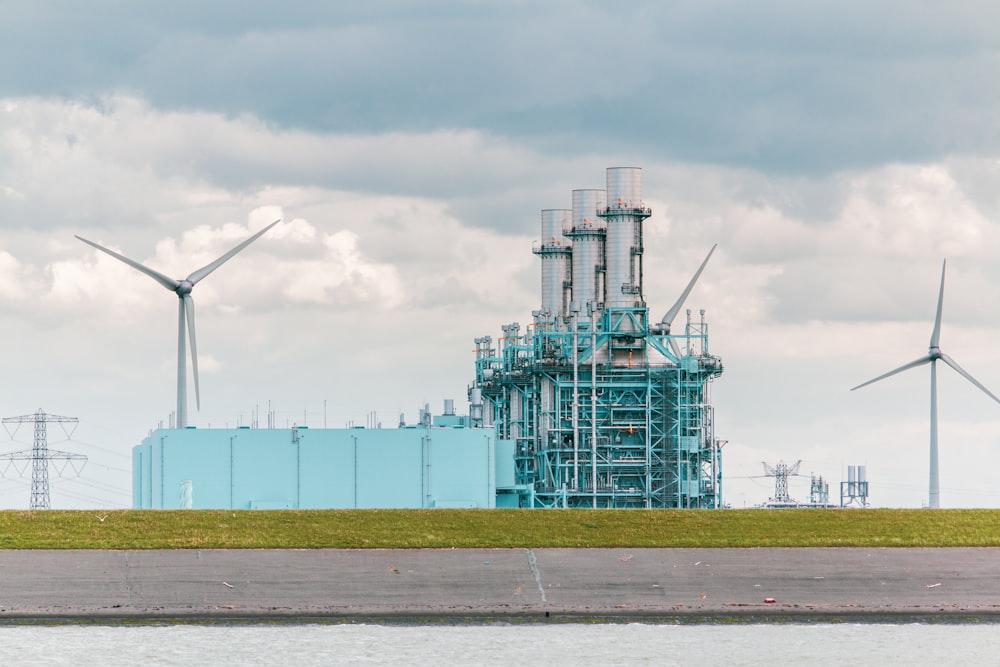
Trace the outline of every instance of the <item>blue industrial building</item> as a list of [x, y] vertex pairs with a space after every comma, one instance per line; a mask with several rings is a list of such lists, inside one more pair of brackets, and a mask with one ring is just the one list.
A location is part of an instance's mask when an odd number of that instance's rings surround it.
[[257, 509], [491, 507], [511, 503], [514, 482], [513, 443], [496, 439], [495, 429], [454, 427], [439, 424], [462, 419], [443, 416], [430, 425], [392, 429], [311, 429], [305, 428], [157, 429], [133, 449], [133, 508]]

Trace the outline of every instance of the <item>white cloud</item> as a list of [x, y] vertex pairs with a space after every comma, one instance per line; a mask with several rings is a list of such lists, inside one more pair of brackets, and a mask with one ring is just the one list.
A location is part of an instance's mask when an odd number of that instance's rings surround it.
[[961, 189], [946, 164], [895, 165], [870, 173], [859, 174], [851, 181], [851, 194], [844, 207], [839, 226], [830, 236], [853, 241], [860, 249], [882, 256], [910, 258], [917, 256], [929, 257], [978, 255], [990, 244], [996, 244], [995, 232], [980, 210], [975, 208]]
[[30, 267], [26, 267], [22, 262], [5, 250], [0, 250], [0, 298], [12, 302], [18, 302], [30, 297], [30, 289], [26, 289], [31, 282]]

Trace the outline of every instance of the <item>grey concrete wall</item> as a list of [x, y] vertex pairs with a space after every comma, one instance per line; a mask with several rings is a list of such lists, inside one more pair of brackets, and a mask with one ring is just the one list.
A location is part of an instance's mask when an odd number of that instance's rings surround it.
[[52, 619], [112, 621], [119, 619], [262, 619], [401, 620], [514, 618], [551, 621], [577, 618], [711, 620], [732, 617], [746, 620], [791, 619], [951, 619], [1000, 621], [1000, 549], [812, 549], [616, 549], [276, 550], [0, 551], [0, 623]]

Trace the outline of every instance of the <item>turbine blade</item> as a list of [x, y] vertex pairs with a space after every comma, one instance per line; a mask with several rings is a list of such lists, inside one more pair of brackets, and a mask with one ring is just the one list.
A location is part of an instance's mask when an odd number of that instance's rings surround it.
[[942, 316], [943, 299], [946, 259], [942, 262], [941, 280], [934, 327], [930, 341], [930, 348], [939, 347], [939, 341]]
[[1000, 403], [1000, 399], [989, 390], [966, 371], [959, 366], [952, 358], [942, 352], [940, 355], [941, 360], [989, 396], [999, 403]]
[[207, 276], [269, 230], [280, 222], [280, 218], [250, 237], [211, 263], [195, 271], [188, 276], [187, 280], [193, 284], [195, 284]]
[[189, 294], [182, 297], [185, 303], [186, 316], [189, 336], [192, 364], [192, 368], [196, 398], [196, 407], [200, 411], [200, 396], [197, 347], [196, 341], [193, 297]]
[[888, 372], [868, 381], [851, 388], [851, 391], [864, 387], [909, 369], [920, 366], [933, 361], [933, 357], [927, 355]]
[[676, 341], [672, 338], [668, 338], [668, 343], [677, 358], [680, 359], [682, 355], [679, 346]]
[[668, 329], [689, 295], [712, 255], [718, 244], [713, 245], [708, 254], [691, 280], [676, 302], [667, 312], [662, 319], [661, 323]]
[[84, 238], [77, 235], [75, 237], [81, 241], [117, 259], [152, 278], [171, 291], [175, 291], [180, 286], [180, 282], [141, 264], [140, 263]]

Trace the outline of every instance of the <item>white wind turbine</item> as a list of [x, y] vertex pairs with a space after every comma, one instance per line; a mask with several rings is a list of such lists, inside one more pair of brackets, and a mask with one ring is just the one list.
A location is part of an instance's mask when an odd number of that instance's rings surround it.
[[946, 260], [943, 260], [941, 282], [934, 326], [930, 340], [928, 353], [922, 357], [852, 388], [853, 391], [906, 370], [926, 364], [930, 364], [931, 385], [930, 390], [930, 456], [929, 479], [929, 508], [940, 508], [939, 470], [938, 461], [938, 430], [936, 362], [941, 360], [982, 391], [1000, 404], [1000, 399], [962, 368], [950, 357], [939, 348]]
[[194, 314], [194, 305], [191, 293], [195, 285], [281, 221], [276, 220], [211, 263], [193, 272], [182, 280], [173, 279], [146, 266], [89, 240], [76, 236], [81, 241], [119, 260], [152, 278], [179, 297], [178, 324], [177, 403], [176, 428], [183, 428], [187, 426], [186, 367], [185, 327], [189, 334], [196, 401], [196, 405], [200, 410], [200, 398]]
[[[680, 311], [718, 245], [714, 244], [700, 266], [675, 303], [666, 313], [659, 324], [650, 327], [651, 331], [655, 333], [667, 335], [671, 333], [671, 327], [674, 319]], [[678, 359], [681, 357], [681, 351], [677, 343], [673, 338], [669, 338], [668, 341], [671, 348]]]

